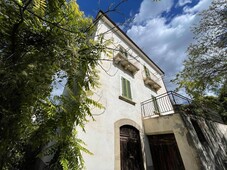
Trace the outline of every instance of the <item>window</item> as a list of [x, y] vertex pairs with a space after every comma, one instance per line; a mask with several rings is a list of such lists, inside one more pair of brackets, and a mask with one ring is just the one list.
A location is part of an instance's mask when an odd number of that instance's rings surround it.
[[144, 69], [146, 77], [150, 77], [150, 73], [146, 66], [144, 66]]
[[117, 66], [117, 65], [121, 67], [120, 68], [124, 69], [125, 71], [131, 75], [134, 75], [139, 69], [136, 65], [135, 60], [132, 61], [134, 61], [133, 63], [127, 58], [131, 55], [129, 55], [127, 50], [125, 49], [120, 45], [118, 45], [117, 50], [117, 51], [114, 56], [113, 59], [114, 64]]
[[132, 99], [131, 88], [130, 81], [122, 77], [121, 78], [122, 92], [122, 96], [128, 98], [128, 99]]
[[153, 73], [149, 71], [145, 65], [144, 66], [143, 78], [145, 85], [146, 85], [152, 89], [153, 90], [158, 91], [161, 87], [161, 85], [159, 83], [159, 78]]
[[126, 50], [127, 49], [125, 49], [121, 46], [119, 46], [119, 52], [122, 53], [125, 58], [128, 58], [128, 54]]

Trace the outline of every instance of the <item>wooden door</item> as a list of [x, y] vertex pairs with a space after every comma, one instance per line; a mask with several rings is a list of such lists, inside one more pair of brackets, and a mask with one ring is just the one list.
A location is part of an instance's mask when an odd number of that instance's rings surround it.
[[175, 139], [174, 134], [165, 134], [161, 135], [154, 135], [148, 136], [151, 152], [153, 162], [155, 170], [185, 170], [181, 156]]
[[144, 170], [143, 165], [142, 152], [141, 148], [141, 144], [139, 132], [136, 128], [133, 127], [128, 125], [123, 125], [125, 126], [120, 127], [120, 142], [121, 160], [121, 170]]

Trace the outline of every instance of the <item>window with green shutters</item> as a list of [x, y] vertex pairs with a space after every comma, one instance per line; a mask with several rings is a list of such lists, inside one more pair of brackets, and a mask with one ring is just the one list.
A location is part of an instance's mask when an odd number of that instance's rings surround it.
[[128, 54], [126, 49], [125, 49], [121, 46], [119, 46], [119, 50], [123, 55], [125, 58], [128, 58]]
[[132, 99], [131, 88], [130, 81], [122, 77], [121, 77], [122, 91], [122, 96], [128, 98], [128, 99]]
[[150, 77], [150, 73], [146, 66], [144, 66], [145, 73], [146, 77]]

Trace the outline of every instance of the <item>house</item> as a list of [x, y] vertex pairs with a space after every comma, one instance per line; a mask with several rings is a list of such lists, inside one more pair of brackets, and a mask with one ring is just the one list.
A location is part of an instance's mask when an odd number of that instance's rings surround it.
[[111, 39], [112, 43], [108, 46], [112, 51], [110, 56], [103, 53], [101, 57], [100, 65], [98, 66], [100, 87], [95, 89], [95, 93], [92, 98], [100, 102], [104, 107], [104, 109], [91, 108], [95, 122], [91, 119], [85, 126], [85, 132], [81, 131], [78, 132], [78, 137], [84, 141], [88, 150], [94, 155], [83, 153], [86, 169], [91, 170], [141, 170], [145, 169], [150, 170], [157, 169], [180, 170], [184, 169], [193, 170], [201, 169], [201, 163], [188, 130], [180, 114], [175, 111], [178, 103], [175, 100], [183, 99], [187, 102], [183, 97], [171, 92], [167, 92], [163, 80], [164, 72], [106, 15], [100, 11], [98, 15], [97, 31], [95, 37], [103, 35], [105, 39]]
[[[216, 114], [211, 114], [212, 110], [198, 106], [200, 111], [207, 114], [199, 114], [191, 100], [181, 95], [174, 92], [168, 92], [163, 81], [164, 72], [106, 15], [101, 10], [98, 14], [97, 30], [95, 37], [104, 36], [101, 38], [112, 41], [109, 45], [110, 53], [102, 53], [100, 62], [96, 69], [99, 71], [99, 80], [100, 84], [99, 88], [95, 89], [92, 98], [103, 105], [104, 109], [91, 108], [93, 118], [88, 117], [89, 121], [85, 126], [85, 133], [82, 129], [78, 129], [78, 137], [86, 143], [86, 147], [92, 154], [83, 153], [86, 169], [91, 170], [198, 170], [202, 169], [211, 170], [223, 170], [227, 169], [227, 127]], [[53, 155], [47, 155], [37, 161], [37, 169], [44, 169]]]

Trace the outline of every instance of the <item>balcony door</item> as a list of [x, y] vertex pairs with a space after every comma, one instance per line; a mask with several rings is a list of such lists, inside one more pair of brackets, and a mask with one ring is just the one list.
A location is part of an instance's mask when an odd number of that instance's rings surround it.
[[142, 154], [140, 137], [139, 132], [136, 128], [133, 127], [128, 125], [125, 125], [120, 127], [120, 142], [121, 160], [121, 170], [144, 170], [143, 163]]

